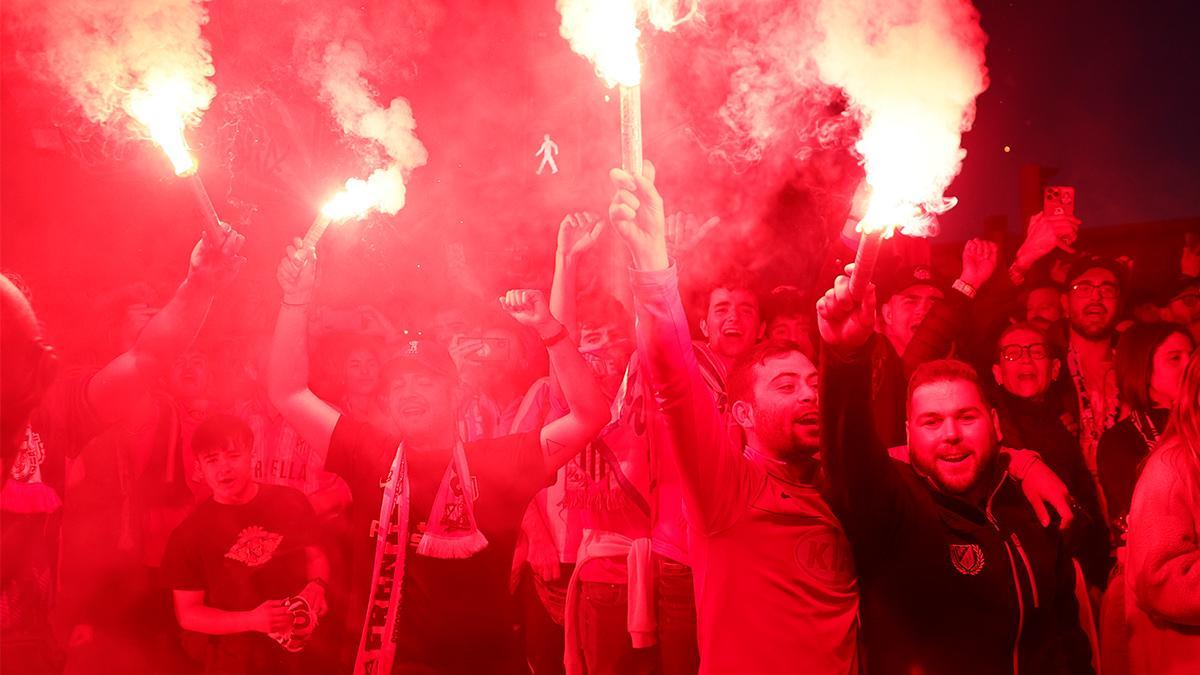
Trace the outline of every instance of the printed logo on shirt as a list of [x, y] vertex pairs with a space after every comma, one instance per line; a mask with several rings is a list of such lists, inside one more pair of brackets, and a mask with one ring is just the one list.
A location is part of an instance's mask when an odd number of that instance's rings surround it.
[[841, 531], [827, 526], [816, 526], [798, 538], [794, 551], [794, 558], [797, 565], [815, 581], [826, 584], [853, 577], [853, 563], [848, 543]]
[[268, 531], [260, 526], [250, 526], [241, 531], [237, 540], [224, 557], [244, 564], [250, 567], [257, 567], [269, 562], [282, 541], [283, 536]]
[[962, 574], [973, 576], [983, 570], [985, 562], [982, 550], [977, 544], [950, 544], [950, 558], [956, 570]]

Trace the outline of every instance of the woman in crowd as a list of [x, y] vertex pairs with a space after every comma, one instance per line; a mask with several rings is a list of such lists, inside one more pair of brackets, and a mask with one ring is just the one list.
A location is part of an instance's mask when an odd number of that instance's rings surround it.
[[1120, 390], [1120, 399], [1127, 407], [1127, 415], [1103, 435], [1098, 450], [1098, 466], [1107, 509], [1115, 534], [1120, 539], [1139, 467], [1158, 441], [1166, 424], [1171, 407], [1179, 394], [1181, 381], [1191, 353], [1195, 346], [1186, 328], [1172, 323], [1138, 323], [1127, 329], [1118, 342], [1115, 364]]
[[1115, 567], [1102, 603], [1101, 628], [1105, 672], [1129, 673], [1127, 606], [1127, 586], [1125, 577], [1127, 517], [1135, 483], [1146, 458], [1157, 445], [1167, 422], [1170, 409], [1178, 397], [1183, 374], [1194, 346], [1186, 329], [1179, 325], [1166, 323], [1144, 324], [1131, 325], [1118, 342], [1115, 364], [1121, 399], [1128, 408], [1128, 415], [1107, 431], [1101, 439], [1098, 450], [1098, 467], [1110, 524], [1117, 563]]
[[1128, 605], [1131, 621], [1130, 655], [1133, 674], [1174, 674], [1195, 673], [1200, 665], [1200, 462], [1200, 360], [1194, 353], [1185, 373], [1182, 386], [1159, 446], [1146, 462], [1134, 492], [1129, 518], [1127, 566], [1126, 576], [1131, 595]]

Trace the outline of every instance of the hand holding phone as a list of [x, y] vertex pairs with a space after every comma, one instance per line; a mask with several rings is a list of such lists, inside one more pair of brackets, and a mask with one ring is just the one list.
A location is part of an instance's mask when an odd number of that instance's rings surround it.
[[1073, 217], [1075, 213], [1075, 188], [1070, 186], [1046, 186], [1044, 189], [1043, 216], [1066, 216]]

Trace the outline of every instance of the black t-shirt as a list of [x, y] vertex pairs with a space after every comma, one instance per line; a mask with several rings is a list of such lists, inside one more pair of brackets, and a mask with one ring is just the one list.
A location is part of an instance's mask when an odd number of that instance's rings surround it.
[[[316, 522], [311, 506], [302, 493], [290, 488], [260, 484], [258, 494], [245, 505], [224, 505], [209, 499], [201, 503], [170, 536], [162, 566], [164, 578], [171, 589], [204, 591], [206, 606], [229, 611], [249, 611], [268, 600], [286, 599], [302, 590], [307, 581], [305, 547], [315, 544]], [[298, 658], [262, 632], [210, 637], [205, 670], [210, 673], [253, 673], [290, 671]]]
[[[476, 497], [473, 507], [477, 525], [489, 543], [484, 550], [469, 558], [455, 561], [418, 555], [410, 537], [405, 565], [396, 663], [420, 663], [442, 672], [504, 672], [515, 655], [508, 584], [514, 550], [526, 506], [537, 491], [553, 482], [554, 474], [545, 469], [538, 431], [467, 444], [464, 448]], [[378, 519], [383, 492], [382, 485], [394, 458], [400, 440], [370, 425], [342, 415], [330, 442], [327, 468], [346, 479], [355, 500], [350, 511], [352, 551], [348, 624], [355, 646], [362, 627], [376, 548], [372, 525]], [[413, 534], [423, 532], [438, 488], [450, 461], [450, 453], [433, 457], [411, 452], [407, 458], [412, 496], [410, 507], [410, 529]]]

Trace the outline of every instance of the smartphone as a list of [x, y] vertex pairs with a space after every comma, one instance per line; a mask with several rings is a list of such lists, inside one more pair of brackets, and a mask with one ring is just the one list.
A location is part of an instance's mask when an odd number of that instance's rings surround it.
[[510, 354], [510, 348], [509, 339], [505, 338], [486, 337], [480, 336], [459, 335], [454, 338], [455, 346], [467, 342], [483, 342], [482, 346], [474, 353], [466, 356], [469, 360], [480, 362], [504, 362], [509, 360]]
[[1071, 186], [1046, 186], [1044, 189], [1043, 216], [1074, 216], [1075, 210], [1075, 188]]

